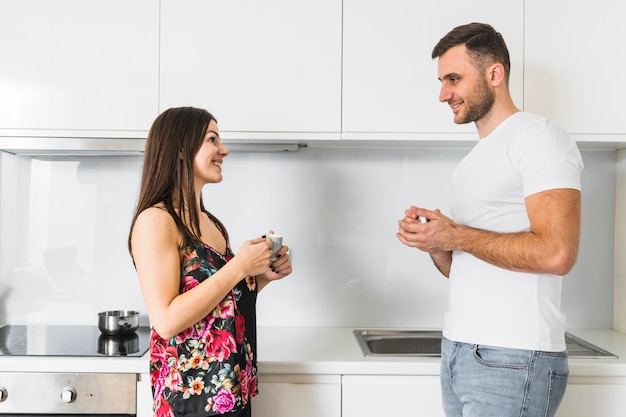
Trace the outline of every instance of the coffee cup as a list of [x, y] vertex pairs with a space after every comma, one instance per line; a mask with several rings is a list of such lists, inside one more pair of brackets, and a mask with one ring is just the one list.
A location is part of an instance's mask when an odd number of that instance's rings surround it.
[[269, 234], [267, 237], [268, 240], [272, 241], [273, 245], [272, 250], [272, 260], [277, 260], [276, 255], [282, 246], [282, 239], [283, 239], [282, 235], [274, 234]]

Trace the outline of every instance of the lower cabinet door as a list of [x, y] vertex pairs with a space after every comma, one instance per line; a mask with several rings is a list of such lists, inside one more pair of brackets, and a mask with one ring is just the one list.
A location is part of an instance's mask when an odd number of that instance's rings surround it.
[[342, 417], [374, 417], [398, 415], [404, 416], [445, 417], [442, 409], [439, 376], [364, 376], [351, 375], [342, 377]]
[[624, 417], [626, 414], [626, 378], [622, 377], [580, 377], [570, 376], [566, 390], [565, 395], [556, 415], [558, 417], [589, 417], [593, 416], [602, 417]]
[[153, 410], [153, 403], [151, 382], [150, 378], [150, 374], [146, 373], [139, 374], [137, 385], [137, 403], [136, 417], [151, 417], [154, 415]]
[[341, 377], [337, 375], [259, 375], [259, 393], [252, 401], [252, 412], [255, 417], [341, 417]]

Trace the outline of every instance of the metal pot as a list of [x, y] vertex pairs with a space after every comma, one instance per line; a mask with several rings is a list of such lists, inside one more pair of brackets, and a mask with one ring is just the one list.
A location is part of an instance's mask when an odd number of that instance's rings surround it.
[[98, 328], [103, 334], [115, 336], [132, 334], [139, 328], [139, 312], [130, 310], [113, 310], [111, 311], [106, 311], [98, 313], [99, 318], [98, 323]]
[[139, 336], [135, 333], [130, 333], [132, 334], [117, 336], [112, 336], [104, 334], [101, 334], [98, 339], [97, 353], [113, 356], [125, 356], [139, 351]]

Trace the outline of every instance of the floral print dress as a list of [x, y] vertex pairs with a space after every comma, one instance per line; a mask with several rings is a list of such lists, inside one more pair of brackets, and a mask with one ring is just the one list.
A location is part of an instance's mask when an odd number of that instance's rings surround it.
[[[172, 416], [187, 417], [223, 415], [238, 416], [240, 411], [245, 409], [250, 399], [257, 394], [256, 329], [255, 309], [257, 290], [255, 279], [248, 277], [240, 282], [219, 304], [214, 310], [198, 323], [168, 340], [162, 338], [151, 328], [150, 367], [155, 416], [160, 417]], [[234, 256], [228, 241], [225, 255], [198, 241], [194, 247], [184, 253], [181, 269], [180, 293], [188, 291], [213, 275]]]

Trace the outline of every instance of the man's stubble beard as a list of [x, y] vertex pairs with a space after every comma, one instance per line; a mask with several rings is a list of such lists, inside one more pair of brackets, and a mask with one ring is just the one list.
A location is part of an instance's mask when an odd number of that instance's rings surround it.
[[481, 78], [482, 82], [472, 91], [472, 100], [464, 99], [465, 107], [465, 113], [462, 118], [457, 124], [465, 124], [478, 121], [486, 116], [491, 110], [495, 101], [495, 94], [490, 90], [486, 80]]

